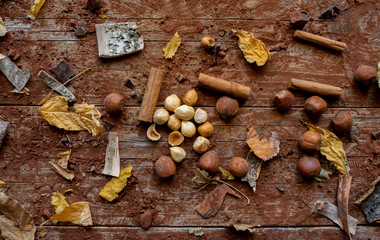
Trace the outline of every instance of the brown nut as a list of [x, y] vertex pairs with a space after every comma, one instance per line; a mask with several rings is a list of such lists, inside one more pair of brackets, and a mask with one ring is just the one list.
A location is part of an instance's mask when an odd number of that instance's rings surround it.
[[174, 114], [170, 116], [168, 120], [167, 125], [171, 130], [175, 131], [179, 129], [180, 129], [181, 125], [181, 121], [182, 120], [178, 119]]
[[200, 135], [207, 138], [212, 136], [213, 132], [214, 132], [214, 128], [211, 123], [207, 122], [204, 123], [198, 127], [198, 131]]
[[301, 148], [305, 151], [310, 153], [321, 150], [320, 149], [321, 141], [322, 141], [322, 137], [317, 133], [313, 131], [305, 131], [307, 132], [303, 133], [299, 139], [299, 143]]
[[147, 135], [148, 139], [150, 139], [152, 141], [158, 141], [161, 137], [161, 136], [157, 131], [155, 128], [156, 124], [155, 122], [154, 124], [153, 124], [149, 127], [147, 131]]
[[198, 95], [196, 91], [194, 90], [196, 89], [191, 89], [193, 90], [188, 91], [185, 95], [183, 99], [183, 103], [189, 106], [193, 106], [197, 103], [198, 99]]
[[116, 114], [121, 113], [124, 106], [124, 100], [123, 102], [124, 97], [119, 94], [115, 93], [110, 93], [112, 94], [107, 95], [105, 99], [104, 98], [105, 111], [108, 113], [112, 114]]
[[361, 86], [366, 87], [370, 86], [373, 81], [377, 78], [377, 72], [375, 67], [364, 65], [360, 65], [356, 70], [353, 75], [353, 77], [356, 83]]
[[298, 164], [299, 169], [303, 177], [308, 178], [313, 178], [319, 176], [321, 170], [321, 166], [319, 161], [318, 159], [311, 156], [305, 155], [303, 155], [299, 161]]
[[198, 136], [194, 142], [193, 145], [193, 149], [198, 153], [203, 153], [210, 149], [210, 142], [207, 138], [200, 136]]
[[345, 133], [349, 131], [353, 125], [353, 119], [351, 115], [347, 112], [343, 111], [339, 111], [334, 117], [332, 121], [334, 130], [336, 133], [341, 134]]
[[327, 108], [327, 104], [325, 100], [318, 96], [312, 96], [307, 99], [304, 105], [304, 108], [307, 114], [311, 117], [318, 118]]
[[294, 102], [294, 96], [290, 91], [286, 90], [282, 90], [275, 95], [273, 101], [275, 107], [280, 111], [287, 111], [290, 109]]
[[178, 131], [173, 131], [173, 132], [169, 134], [168, 139], [169, 144], [172, 146], [177, 146], [181, 144], [184, 140], [184, 136]]
[[176, 171], [176, 166], [173, 160], [168, 156], [162, 156], [156, 161], [155, 165], [155, 169], [157, 174], [160, 178], [167, 178], [171, 176], [175, 175]]
[[214, 174], [218, 172], [219, 160], [219, 159], [216, 153], [212, 151], [208, 151], [205, 153], [199, 158], [198, 165], [199, 168], [207, 171]]
[[249, 166], [247, 161], [243, 158], [239, 157], [233, 157], [230, 162], [229, 166], [229, 170], [233, 176], [234, 175], [236, 177], [243, 177], [247, 174], [249, 170]]
[[206, 36], [201, 39], [201, 43], [204, 48], [209, 49], [215, 46], [215, 39], [210, 36]]
[[226, 96], [220, 97], [216, 104], [216, 110], [219, 115], [222, 119], [228, 119], [233, 117], [238, 113], [239, 109], [239, 105], [237, 100]]

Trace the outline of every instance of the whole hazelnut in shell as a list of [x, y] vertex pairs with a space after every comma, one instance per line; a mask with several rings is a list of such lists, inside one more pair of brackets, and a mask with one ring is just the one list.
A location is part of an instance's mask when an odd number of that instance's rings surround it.
[[249, 166], [247, 161], [243, 158], [239, 157], [233, 157], [230, 162], [229, 166], [229, 170], [233, 176], [234, 175], [236, 177], [243, 177], [247, 174], [249, 170]]
[[124, 97], [119, 94], [115, 93], [109, 93], [111, 94], [107, 95], [105, 99], [104, 98], [105, 111], [110, 114], [116, 114], [121, 113], [124, 106]]
[[341, 134], [345, 133], [349, 131], [353, 125], [353, 119], [351, 115], [347, 112], [343, 111], [339, 111], [334, 117], [332, 121], [334, 130], [336, 133]]
[[206, 36], [201, 39], [201, 43], [204, 48], [209, 49], [215, 46], [215, 39], [210, 36]]
[[299, 161], [298, 164], [299, 169], [303, 177], [308, 178], [313, 178], [319, 176], [321, 170], [321, 166], [319, 161], [318, 159], [311, 156], [305, 155], [303, 155]]
[[304, 108], [307, 114], [311, 117], [318, 118], [327, 108], [327, 104], [325, 100], [318, 96], [312, 96], [307, 99], [304, 105]]
[[222, 119], [228, 119], [233, 117], [238, 113], [239, 109], [239, 104], [237, 100], [226, 96], [220, 97], [216, 104], [216, 110], [219, 115]]
[[305, 131], [307, 132], [303, 133], [299, 139], [299, 143], [301, 148], [305, 151], [310, 153], [321, 150], [320, 149], [321, 141], [322, 141], [322, 137], [317, 133], [313, 131]]
[[290, 91], [286, 90], [282, 90], [275, 95], [273, 101], [274, 106], [280, 111], [287, 111], [290, 109], [294, 102], [294, 96]]
[[375, 67], [364, 65], [360, 65], [356, 70], [353, 75], [353, 77], [356, 83], [361, 86], [366, 87], [368, 87], [377, 77], [377, 71]]
[[198, 167], [211, 173], [216, 173], [218, 170], [219, 162], [219, 158], [215, 152], [211, 151], [207, 151], [199, 158], [198, 163]]
[[171, 176], [175, 175], [176, 171], [176, 166], [173, 160], [168, 156], [162, 156], [156, 161], [155, 165], [155, 169], [157, 174], [160, 178], [167, 178]]

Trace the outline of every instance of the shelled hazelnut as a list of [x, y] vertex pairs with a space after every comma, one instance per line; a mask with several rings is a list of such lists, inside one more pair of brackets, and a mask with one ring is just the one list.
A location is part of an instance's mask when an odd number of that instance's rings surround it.
[[109, 96], [108, 94], [104, 100], [105, 110], [108, 113], [112, 114], [116, 114], [121, 113], [124, 106], [124, 97], [119, 94], [115, 93], [110, 93]]
[[157, 174], [160, 178], [167, 178], [172, 176], [175, 175], [176, 171], [176, 166], [172, 159], [168, 156], [162, 156], [156, 161], [155, 165], [155, 169]]
[[173, 160], [178, 163], [182, 161], [186, 156], [186, 151], [181, 147], [171, 147], [170, 149], [170, 153]]
[[287, 111], [290, 109], [294, 102], [294, 96], [290, 91], [286, 90], [282, 90], [275, 95], [273, 101], [275, 107], [280, 111]]
[[201, 43], [204, 48], [209, 49], [215, 46], [215, 39], [210, 36], [206, 36], [201, 39]]
[[158, 125], [162, 125], [166, 123], [168, 121], [169, 117], [169, 112], [165, 109], [157, 109], [154, 114], [153, 118], [153, 122], [157, 123]]
[[194, 142], [193, 145], [193, 149], [198, 153], [203, 153], [210, 149], [210, 142], [207, 138], [200, 136], [198, 136]]
[[211, 173], [216, 173], [218, 170], [219, 162], [219, 158], [215, 152], [211, 151], [207, 151], [199, 158], [198, 163], [198, 167]]
[[196, 91], [194, 90], [196, 89], [191, 89], [193, 90], [188, 91], [185, 95], [183, 99], [183, 103], [189, 106], [193, 106], [197, 103], [198, 99], [198, 95]]
[[165, 99], [164, 105], [166, 109], [172, 112], [177, 108], [180, 107], [181, 103], [180, 98], [175, 94], [173, 94], [169, 96]]
[[325, 100], [318, 96], [312, 96], [307, 99], [304, 105], [304, 108], [306, 112], [310, 117], [317, 118], [327, 109], [327, 104]]
[[307, 132], [303, 133], [299, 139], [299, 143], [301, 148], [305, 151], [310, 153], [321, 150], [320, 149], [321, 141], [322, 141], [322, 137], [317, 133], [313, 131], [305, 131]]
[[239, 109], [239, 105], [237, 100], [226, 96], [220, 97], [216, 104], [216, 110], [219, 115], [222, 119], [228, 119], [233, 117], [238, 113]]
[[189, 138], [194, 136], [196, 133], [196, 128], [194, 124], [190, 121], [187, 121], [185, 120], [181, 122], [181, 132], [183, 135], [184, 136]]
[[185, 105], [181, 105], [181, 106], [175, 109], [174, 113], [177, 118], [183, 120], [191, 120], [194, 116], [195, 112], [193, 107]]
[[211, 123], [207, 122], [204, 123], [198, 127], [198, 131], [200, 135], [207, 138], [207, 137], [211, 137], [214, 131], [214, 128]]
[[230, 162], [229, 166], [229, 170], [233, 176], [234, 175], [236, 177], [243, 177], [247, 174], [249, 170], [249, 166], [247, 161], [243, 158], [239, 157], [233, 157]]
[[299, 169], [303, 177], [308, 178], [313, 178], [319, 176], [321, 170], [321, 166], [319, 161], [318, 159], [311, 156], [305, 155], [303, 155], [299, 161], [298, 164]]
[[351, 115], [347, 112], [343, 111], [339, 111], [334, 117], [332, 121], [334, 130], [336, 133], [341, 134], [345, 133], [349, 131], [353, 125], [353, 119]]
[[208, 117], [208, 116], [207, 112], [200, 108], [199, 108], [195, 111], [194, 120], [195, 122], [199, 124], [201, 124], [207, 121]]
[[176, 131], [179, 129], [180, 129], [181, 125], [181, 120], [179, 119], [173, 114], [172, 116], [171, 114], [168, 120], [167, 125], [171, 130]]
[[377, 78], [377, 71], [375, 67], [364, 65], [360, 65], [356, 70], [353, 75], [353, 77], [356, 83], [361, 86], [365, 87], [369, 87], [373, 81]]

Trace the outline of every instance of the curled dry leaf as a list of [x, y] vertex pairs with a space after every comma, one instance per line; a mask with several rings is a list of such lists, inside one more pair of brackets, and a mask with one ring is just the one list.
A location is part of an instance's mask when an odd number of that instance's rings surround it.
[[111, 202], [117, 198], [119, 193], [123, 190], [127, 183], [127, 179], [131, 176], [132, 169], [132, 165], [127, 167], [121, 170], [119, 177], [115, 178], [117, 177], [112, 178], [110, 182], [108, 182], [100, 192], [99, 195], [108, 201]]
[[45, 0], [35, 0], [33, 4], [30, 8], [28, 15], [28, 19], [29, 18], [33, 20], [36, 18], [37, 18], [38, 14], [40, 10], [43, 6], [45, 2]]
[[78, 104], [74, 104], [73, 109], [69, 108], [66, 98], [61, 96], [57, 96], [47, 101], [39, 110], [40, 115], [50, 124], [57, 127], [70, 131], [77, 131], [86, 130], [94, 136], [98, 135], [103, 128], [99, 121], [101, 116], [100, 112], [95, 108], [95, 105], [89, 105], [86, 103]]
[[194, 234], [196, 236], [203, 236], [204, 234], [202, 227], [190, 227], [189, 230], [189, 234]]
[[193, 179], [191, 180], [197, 184], [199, 188], [197, 189], [200, 190], [204, 188], [210, 184], [216, 184], [217, 182], [213, 180], [213, 178], [209, 176], [209, 174], [208, 172], [204, 170], [200, 170], [198, 167], [194, 172], [195, 175]]
[[56, 172], [66, 179], [68, 180], [72, 180], [74, 177], [74, 173], [68, 170], [68, 161], [70, 157], [71, 153], [71, 150], [67, 150], [67, 151], [59, 153], [57, 156], [60, 158], [56, 164], [54, 160], [50, 162], [50, 164]]
[[23, 207], [20, 203], [13, 199], [9, 197], [4, 193], [0, 193], [0, 227], [1, 237], [7, 240], [33, 240], [34, 238], [36, 229], [34, 223], [34, 219]]
[[326, 157], [326, 159], [336, 165], [338, 171], [346, 175], [349, 174], [350, 169], [348, 165], [346, 156], [345, 152], [343, 148], [343, 144], [336, 135], [328, 130], [322, 129], [309, 123], [302, 121], [302, 123], [306, 125], [309, 129], [310, 130], [318, 133], [321, 135], [322, 139], [320, 150], [320, 153]]
[[164, 57], [167, 59], [169, 59], [173, 58], [177, 50], [181, 43], [181, 39], [178, 34], [178, 32], [176, 32], [173, 37], [172, 37], [170, 41], [164, 49], [162, 49], [164, 52]]
[[41, 224], [40, 226], [42, 226], [49, 222], [53, 221], [66, 222], [70, 222], [77, 225], [86, 226], [91, 226], [92, 224], [92, 219], [90, 210], [88, 202], [76, 202], [64, 208], [53, 216], [48, 220]]
[[335, 165], [332, 163], [326, 160], [320, 160], [321, 168], [321, 170], [319, 176], [315, 177], [314, 179], [318, 181], [324, 182], [329, 179], [330, 179], [330, 175], [333, 174], [336, 169]]
[[256, 156], [265, 161], [266, 161], [276, 156], [279, 152], [280, 140], [279, 140], [277, 132], [272, 132], [272, 134], [269, 140], [269, 141], [265, 138], [264, 137], [261, 141], [258, 134], [252, 125], [248, 125], [248, 131], [246, 143], [247, 143]]
[[271, 56], [271, 54], [263, 42], [257, 39], [255, 39], [252, 33], [242, 30], [232, 30], [232, 31], [239, 39], [239, 47], [243, 52], [245, 59], [250, 63], [254, 63], [255, 61], [258, 66], [263, 66]]
[[6, 192], [7, 190], [7, 186], [5, 182], [1, 180], [0, 181], [0, 194], [2, 192]]
[[253, 224], [234, 224], [233, 227], [234, 227], [236, 231], [248, 231], [252, 233], [253, 232], [255, 227], [257, 227]]
[[3, 21], [1, 17], [0, 18], [0, 38], [1, 36], [5, 36], [5, 35], [7, 32], [7, 30]]
[[52, 195], [51, 199], [52, 197], [51, 203], [54, 207], [56, 213], [57, 213], [66, 207], [70, 206], [69, 205], [66, 201], [66, 199], [64, 195], [58, 192], [56, 192]]
[[224, 169], [221, 167], [218, 168], [221, 173], [225, 176], [229, 178], [226, 180], [233, 180], [235, 179], [233, 175], [228, 171]]
[[261, 171], [262, 160], [255, 155], [252, 151], [249, 151], [246, 159], [249, 165], [249, 170], [247, 174], [240, 180], [245, 181], [249, 183], [250, 187], [252, 187], [252, 188], [255, 193], [256, 189], [256, 183]]

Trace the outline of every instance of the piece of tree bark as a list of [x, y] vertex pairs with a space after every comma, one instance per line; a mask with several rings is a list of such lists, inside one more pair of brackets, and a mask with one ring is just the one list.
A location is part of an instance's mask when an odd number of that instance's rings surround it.
[[354, 203], [359, 204], [360, 204], [360, 207], [365, 214], [366, 218], [366, 220], [370, 223], [380, 220], [380, 175], [371, 185], [370, 189], [358, 200]]
[[29, 80], [30, 76], [30, 74], [28, 70], [24, 70], [24, 71], [20, 70], [9, 58], [4, 55], [0, 53], [0, 71], [2, 71], [7, 78], [12, 84], [18, 92], [22, 91], [22, 90], [25, 86]]
[[339, 183], [337, 200], [338, 206], [338, 213], [339, 219], [342, 223], [344, 231], [348, 234], [349, 238], [351, 239], [348, 216], [348, 205], [349, 195], [352, 178], [351, 176], [343, 175], [339, 175]]
[[61, 83], [46, 72], [43, 70], [41, 70], [38, 75], [49, 87], [57, 92], [67, 99], [70, 103], [71, 102], [75, 101], [75, 96], [63, 85]]
[[108, 139], [108, 144], [106, 149], [105, 164], [102, 174], [109, 175], [115, 177], [119, 177], [120, 173], [120, 164], [119, 145], [119, 141], [118, 134], [115, 132], [109, 132]]

